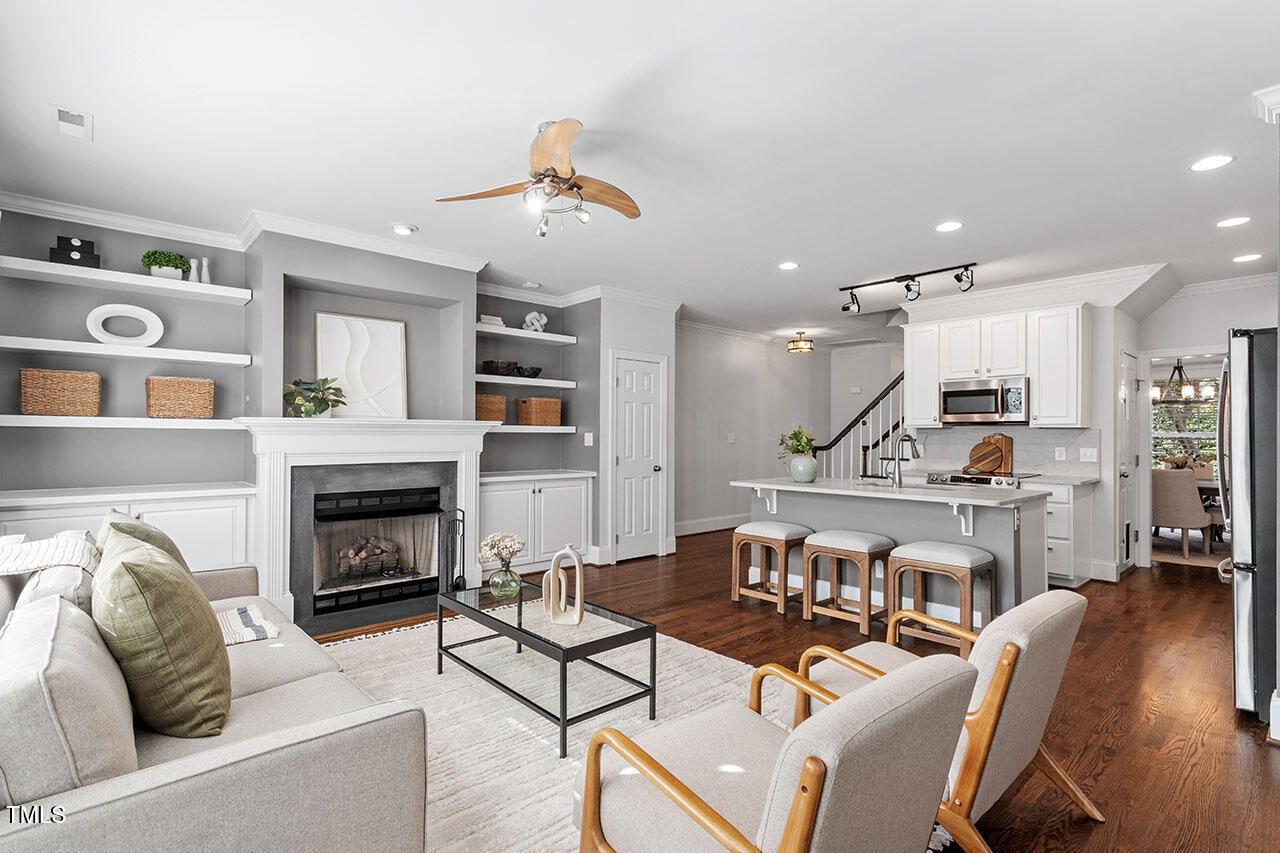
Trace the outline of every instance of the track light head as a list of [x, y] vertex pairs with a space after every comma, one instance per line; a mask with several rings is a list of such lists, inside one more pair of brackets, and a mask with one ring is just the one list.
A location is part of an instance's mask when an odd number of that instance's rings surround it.
[[960, 292], [967, 292], [973, 288], [974, 283], [972, 267], [966, 267], [952, 276], [957, 283]]
[[849, 312], [851, 311], [856, 314], [860, 313], [860, 304], [856, 294], [850, 291], [850, 301], [841, 306], [841, 310], [844, 312]]
[[915, 301], [921, 296], [921, 286], [919, 281], [914, 278], [910, 278], [904, 285], [906, 293], [906, 297], [907, 301]]

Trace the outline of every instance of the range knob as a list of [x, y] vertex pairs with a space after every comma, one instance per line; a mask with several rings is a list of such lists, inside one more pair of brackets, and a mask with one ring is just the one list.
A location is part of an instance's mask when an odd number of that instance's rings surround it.
[[994, 480], [994, 484], [999, 486], [1000, 485], [1004, 485], [1005, 480], [1001, 478], [997, 478]]

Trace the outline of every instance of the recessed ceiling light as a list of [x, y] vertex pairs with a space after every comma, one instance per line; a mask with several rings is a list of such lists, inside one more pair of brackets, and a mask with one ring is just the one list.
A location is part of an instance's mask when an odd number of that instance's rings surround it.
[[1216, 223], [1217, 227], [1222, 228], [1230, 228], [1239, 226], [1247, 223], [1251, 221], [1251, 217], [1247, 216], [1236, 216], [1227, 218]]
[[1214, 154], [1202, 158], [1192, 163], [1189, 167], [1191, 171], [1200, 172], [1214, 170], [1228, 165], [1235, 161], [1236, 157], [1234, 155], [1222, 154]]
[[409, 236], [419, 230], [418, 226], [410, 223], [402, 222], [391, 222], [388, 226], [395, 235], [402, 236]]
[[541, 288], [542, 284], [538, 282], [530, 281], [525, 281], [522, 285], [523, 288], [532, 290]]
[[935, 227], [936, 231], [944, 233], [956, 231], [963, 227], [963, 223], [959, 221], [950, 220], [939, 223]]
[[1263, 256], [1259, 253], [1247, 253], [1233, 258], [1233, 261], [1237, 263], [1245, 263], [1258, 260]]
[[778, 264], [779, 270], [789, 271], [797, 269], [799, 265], [797, 262], [791, 261], [785, 261]]

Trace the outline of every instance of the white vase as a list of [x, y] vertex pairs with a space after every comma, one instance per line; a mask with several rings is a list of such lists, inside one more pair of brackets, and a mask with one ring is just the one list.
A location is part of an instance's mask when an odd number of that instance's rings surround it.
[[811, 483], [815, 481], [817, 472], [817, 462], [815, 457], [807, 455], [795, 455], [790, 458], [789, 466], [792, 479], [798, 483]]
[[182, 276], [182, 272], [179, 268], [171, 267], [156, 267], [154, 266], [149, 268], [151, 276], [160, 277], [170, 279], [181, 280]]
[[188, 281], [196, 283], [200, 282], [200, 259], [191, 258], [190, 263], [190, 270], [188, 278]]
[[207, 257], [203, 257], [200, 259], [201, 263], [201, 272], [200, 281], [205, 284], [211, 284], [210, 262]]

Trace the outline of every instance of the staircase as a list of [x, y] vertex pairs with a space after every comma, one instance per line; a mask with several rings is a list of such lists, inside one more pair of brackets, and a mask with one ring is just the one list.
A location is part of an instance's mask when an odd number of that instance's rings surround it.
[[815, 454], [820, 454], [822, 476], [837, 479], [888, 479], [886, 462], [891, 461], [898, 437], [903, 434], [903, 373], [899, 373], [882, 391], [829, 442], [815, 447]]

